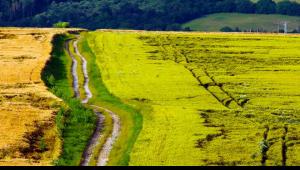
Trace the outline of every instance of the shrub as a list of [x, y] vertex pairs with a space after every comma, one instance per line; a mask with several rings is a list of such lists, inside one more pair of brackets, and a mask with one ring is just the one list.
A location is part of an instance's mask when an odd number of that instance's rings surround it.
[[256, 13], [263, 14], [269, 14], [276, 13], [277, 4], [272, 0], [259, 0], [256, 5]]
[[183, 30], [188, 32], [191, 31], [192, 31], [190, 27], [185, 27]]
[[60, 22], [53, 24], [53, 27], [56, 28], [69, 28], [70, 27], [70, 23], [68, 22]]
[[231, 28], [227, 26], [224, 27], [219, 30], [222, 32], [233, 32], [235, 31]]

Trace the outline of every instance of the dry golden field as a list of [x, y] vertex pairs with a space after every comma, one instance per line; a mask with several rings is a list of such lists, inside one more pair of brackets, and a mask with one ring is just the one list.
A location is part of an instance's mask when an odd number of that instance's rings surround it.
[[61, 101], [50, 93], [45, 86], [41, 78], [41, 73], [46, 63], [50, 57], [52, 46], [51, 42], [54, 35], [67, 31], [60, 29], [29, 29], [7, 28], [0, 28], [0, 123], [0, 165], [49, 165], [59, 156], [61, 148], [61, 142], [55, 124], [55, 114], [57, 110], [55, 106]]

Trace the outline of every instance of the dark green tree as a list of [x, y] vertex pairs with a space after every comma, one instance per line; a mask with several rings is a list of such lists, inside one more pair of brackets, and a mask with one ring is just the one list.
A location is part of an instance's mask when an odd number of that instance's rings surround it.
[[70, 27], [70, 23], [68, 22], [60, 22], [53, 24], [53, 27], [56, 28], [69, 28]]
[[218, 11], [219, 10], [221, 12], [235, 12], [236, 10], [236, 3], [232, 0], [222, 0], [224, 1], [220, 1], [216, 3], [216, 7]]
[[235, 1], [236, 7], [236, 12], [243, 13], [254, 13], [255, 11], [255, 5], [252, 1], [248, 0], [237, 0]]
[[256, 5], [256, 13], [263, 14], [271, 14], [276, 13], [276, 3], [272, 0], [259, 0]]
[[300, 5], [298, 3], [294, 2], [286, 1], [282, 1], [277, 4], [277, 13], [287, 15], [300, 15]]
[[222, 32], [233, 32], [235, 31], [231, 28], [227, 26], [224, 27], [219, 30]]
[[122, 28], [135, 29], [158, 30], [178, 30], [182, 29], [178, 25], [211, 13], [224, 12], [255, 13], [260, 13], [264, 14], [277, 13], [288, 15], [296, 15], [300, 16], [300, 8], [298, 3], [294, 2], [279, 2], [277, 6], [272, 0], [260, 0], [256, 5], [250, 0], [0, 0], [0, 26], [28, 26], [51, 27], [56, 23], [62, 21], [68, 22], [75, 27], [81, 27], [90, 29], [107, 28]]

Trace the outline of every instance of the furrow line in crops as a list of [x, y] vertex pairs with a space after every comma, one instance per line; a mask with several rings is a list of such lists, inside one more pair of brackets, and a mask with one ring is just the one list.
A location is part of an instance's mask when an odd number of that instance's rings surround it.
[[[218, 83], [217, 82], [213, 77], [209, 75], [209, 73], [205, 70], [204, 69], [204, 73], [212, 80], [213, 84], [219, 87], [223, 93], [229, 97], [231, 102], [235, 102], [236, 104], [242, 108], [242, 107], [236, 99], [228, 92], [222, 87], [224, 86]], [[229, 102], [227, 107], [229, 107], [230, 103]]]
[[[197, 80], [200, 84], [202, 86], [213, 96], [223, 105], [228, 108], [231, 109], [243, 108], [249, 100], [249, 99], [244, 100], [240, 103], [228, 92], [224, 89], [222, 84], [220, 84], [205, 70], [203, 70], [203, 71], [210, 80], [211, 80], [212, 84], [205, 84], [201, 81], [193, 70], [194, 69], [189, 69], [185, 64], [185, 68], [188, 69]], [[172, 50], [176, 52], [175, 58], [175, 62], [179, 64], [183, 64], [178, 58], [177, 56], [181, 56], [185, 61], [187, 64], [190, 63], [190, 62], [187, 56], [181, 52], [173, 45], [171, 45]], [[209, 89], [210, 86], [217, 86], [223, 94], [224, 95], [228, 97], [224, 98], [217, 97], [219, 96]], [[163, 44], [164, 43], [160, 43], [164, 51], [165, 50], [166, 52], [166, 49]], [[231, 106], [231, 103], [234, 102], [234, 105]], [[161, 41], [165, 41], [167, 40], [163, 40]]]
[[262, 156], [261, 163], [264, 167], [268, 158], [267, 153], [269, 149], [270, 145], [269, 147], [268, 139], [268, 135], [270, 130], [269, 126], [265, 126], [265, 130], [263, 136], [263, 140], [260, 145], [262, 146], [260, 146], [261, 148], [261, 152]]
[[285, 125], [284, 128], [284, 130], [282, 138], [282, 166], [286, 166], [287, 156], [287, 152], [288, 148], [286, 143], [287, 141], [288, 125]]
[[[212, 82], [213, 82], [210, 86], [210, 84], [205, 84], [201, 81], [193, 70], [188, 68], [187, 65], [184, 65], [185, 68], [190, 71], [193, 76], [200, 84], [200, 86], [203, 86], [213, 97], [217, 99], [219, 103], [230, 109], [237, 109], [234, 107], [230, 107], [230, 104], [234, 101], [238, 107], [243, 108], [229, 93], [225, 91], [223, 87], [219, 84], [209, 75], [207, 71], [203, 70], [203, 71], [211, 81]], [[187, 64], [190, 63], [190, 62], [187, 56], [183, 54], [173, 45], [170, 45], [171, 49], [176, 52], [176, 55], [174, 57], [174, 62], [176, 62], [178, 64], [183, 64], [178, 58], [178, 56], [181, 56]], [[225, 96], [229, 96], [223, 99], [221, 98], [216, 94], [213, 91], [209, 90], [209, 88], [211, 86], [218, 86]], [[167, 50], [164, 46], [164, 42], [168, 40], [163, 39], [165, 40], [157, 41], [157, 43], [161, 45], [160, 46], [162, 52], [166, 52], [167, 54]]]
[[195, 72], [194, 71], [189, 69], [186, 67], [186, 69], [188, 69], [196, 80], [200, 83], [199, 85], [203, 87], [204, 87], [204, 89], [208, 91], [218, 102], [228, 108], [229, 108], [226, 104], [225, 105], [223, 101], [222, 103], [222, 98], [221, 100], [218, 96], [208, 89], [208, 86], [204, 85], [201, 81], [197, 76]]
[[[230, 108], [230, 104], [233, 102], [234, 102], [242, 108], [242, 107], [235, 98], [226, 91], [223, 87], [224, 86], [220, 84], [205, 70], [202, 71], [206, 74], [206, 76], [214, 83], [210, 86], [217, 86], [218, 86], [223, 93], [227, 96], [228, 96], [229, 100], [226, 99], [228, 98], [222, 99], [218, 98], [216, 94], [210, 90], [209, 89], [209, 88], [207, 87], [211, 85], [209, 83], [208, 86], [207, 86], [203, 84], [199, 78], [197, 77], [196, 73], [193, 72], [193, 70], [188, 70], [191, 72], [201, 85], [205, 87], [205, 89], [215, 96], [219, 102], [223, 104], [225, 107]], [[173, 49], [177, 51], [176, 52], [184, 58], [185, 58], [186, 63], [190, 63], [190, 62], [187, 56], [183, 54], [179, 51], [175, 48], [177, 47], [172, 46]], [[185, 68], [187, 68], [186, 66]], [[234, 109], [233, 107], [232, 109]]]
[[[200, 83], [199, 85], [204, 87], [217, 101], [223, 105], [228, 108], [222, 101], [222, 100], [218, 98], [216, 94], [215, 94], [209, 90], [208, 91], [208, 87], [205, 86], [197, 76], [195, 72], [193, 72], [193, 69], [189, 69], [186, 65], [185, 68], [190, 71], [194, 78]], [[164, 53], [164, 52], [167, 53], [167, 49], [165, 48], [163, 43], [162, 41], [164, 41], [164, 40], [160, 41], [157, 41], [158, 45], [159, 44], [161, 52]], [[176, 54], [173, 61], [178, 64], [182, 64], [178, 61], [178, 58]], [[176, 51], [177, 51], [175, 47], [173, 46], [172, 45], [172, 49]], [[186, 62], [189, 62], [186, 56], [183, 56], [186, 58]], [[179, 53], [177, 54], [181, 55], [183, 54]]]
[[[230, 108], [229, 106], [232, 101], [234, 101], [234, 97], [233, 99], [228, 93], [227, 94], [224, 90], [208, 73], [207, 71], [203, 71], [210, 79], [213, 83], [214, 84], [204, 84], [199, 78], [193, 70], [189, 69], [185, 66], [186, 69], [188, 69], [200, 84], [202, 86], [215, 98], [223, 105], [228, 108]], [[219, 98], [213, 91], [209, 90], [210, 85], [211, 86], [217, 86], [231, 99], [226, 101], [228, 102], [225, 102], [226, 99]], [[179, 55], [183, 56], [183, 57], [188, 64], [189, 62], [188, 58], [177, 50], [176, 49], [173, 45], [172, 47], [178, 54]], [[179, 64], [181, 63], [177, 61], [179, 60], [177, 59], [175, 60], [178, 60], [174, 62], [177, 62]]]

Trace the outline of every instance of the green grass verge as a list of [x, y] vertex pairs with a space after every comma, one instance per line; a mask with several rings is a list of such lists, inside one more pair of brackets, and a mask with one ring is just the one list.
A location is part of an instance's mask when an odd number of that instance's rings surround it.
[[95, 127], [96, 117], [92, 110], [88, 109], [83, 106], [79, 100], [73, 98], [72, 81], [70, 70], [71, 66], [71, 60], [64, 49], [64, 45], [65, 41], [73, 37], [65, 35], [59, 35], [54, 38], [53, 43], [54, 46], [51, 59], [47, 64], [42, 74], [42, 77], [45, 83], [49, 88], [49, 90], [64, 101], [66, 105], [62, 107], [60, 111], [56, 117], [56, 123], [61, 133], [61, 136], [63, 140], [63, 150], [59, 160], [55, 161], [54, 165], [63, 166], [75, 166], [79, 165], [81, 160], [82, 154], [92, 134]]
[[[238, 27], [242, 30], [248, 30], [252, 29], [255, 32], [257, 28], [262, 29], [269, 31], [278, 31], [278, 24], [286, 21], [290, 24], [288, 24], [289, 31], [293, 31], [294, 29], [298, 29], [300, 20], [300, 17], [289, 16], [285, 15], [272, 15], [254, 14], [250, 14], [228, 13], [218, 13], [216, 14], [208, 15], [205, 17], [193, 20], [183, 25], [183, 27], [189, 27], [195, 31], [211, 31], [218, 32], [222, 28], [226, 26], [233, 28]], [[283, 29], [283, 26], [280, 28]]]
[[[88, 39], [91, 34], [85, 33], [81, 35], [83, 37], [79, 43], [79, 49], [86, 58], [88, 62], [88, 70], [90, 78], [90, 88], [93, 94], [93, 98], [91, 99], [90, 104], [92, 104], [107, 108], [115, 112], [120, 117], [121, 121], [121, 133], [111, 152], [109, 161], [108, 165], [118, 165], [125, 166], [129, 164], [130, 156], [131, 151], [138, 136], [142, 128], [143, 119], [138, 109], [135, 109], [128, 105], [123, 103], [121, 100], [110, 93], [103, 82], [101, 76], [101, 71], [97, 64], [96, 57], [92, 50], [91, 51], [90, 45], [87, 39]], [[145, 106], [140, 106], [136, 108], [144, 107]]]

